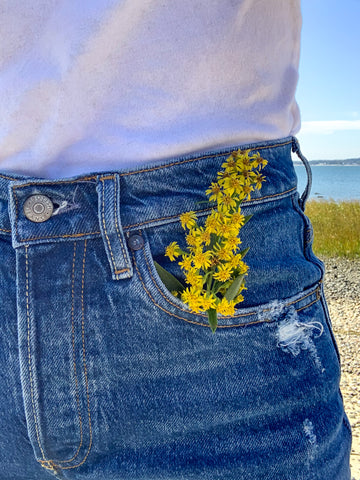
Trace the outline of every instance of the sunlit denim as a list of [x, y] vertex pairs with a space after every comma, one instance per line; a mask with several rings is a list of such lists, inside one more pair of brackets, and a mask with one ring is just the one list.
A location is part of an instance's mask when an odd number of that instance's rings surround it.
[[[232, 317], [219, 317], [219, 329], [213, 334], [208, 326], [206, 315], [193, 313], [164, 287], [153, 264], [155, 260], [181, 278], [183, 272], [164, 258], [165, 247], [174, 240], [184, 245], [184, 233], [179, 222], [179, 214], [195, 209], [204, 222], [210, 208], [204, 192], [215, 178], [225, 158], [234, 148], [184, 157], [134, 170], [86, 175], [70, 179], [48, 180], [8, 175], [0, 176], [0, 323], [0, 479], [5, 480], [65, 479], [108, 480], [281, 480], [349, 480], [350, 429], [339, 389], [340, 361], [322, 291], [323, 265], [311, 252], [312, 228], [302, 209], [308, 192], [300, 200], [290, 152], [299, 148], [294, 138], [286, 138], [279, 141], [248, 145], [269, 161], [264, 171], [267, 180], [242, 210], [253, 217], [240, 232], [243, 248], [251, 247], [246, 259], [250, 267], [244, 301]], [[24, 216], [23, 203], [33, 194], [46, 195], [55, 207], [51, 218], [36, 224]]]

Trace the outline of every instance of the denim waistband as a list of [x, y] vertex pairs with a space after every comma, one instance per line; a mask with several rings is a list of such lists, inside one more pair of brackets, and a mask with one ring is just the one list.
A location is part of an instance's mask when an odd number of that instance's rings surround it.
[[[112, 236], [119, 238], [121, 243], [124, 232], [178, 220], [180, 214], [188, 210], [195, 210], [205, 214], [210, 210], [205, 191], [216, 178], [223, 162], [231, 152], [240, 148], [259, 152], [269, 162], [263, 171], [266, 179], [260, 191], [255, 190], [250, 201], [244, 202], [244, 206], [273, 200], [294, 193], [297, 186], [297, 180], [291, 157], [291, 151], [296, 152], [304, 162], [309, 174], [307, 161], [301, 155], [297, 141], [293, 136], [278, 140], [244, 145], [180, 157], [163, 163], [155, 163], [142, 168], [111, 172], [93, 173], [66, 179], [44, 179], [18, 175], [0, 174], [0, 233], [12, 235], [12, 241], [14, 248], [24, 245], [73, 239], [84, 239], [102, 236], [110, 242]], [[53, 213], [47, 221], [36, 223], [29, 220], [25, 215], [23, 209], [25, 201], [32, 195], [43, 195], [51, 199], [54, 207]], [[308, 196], [309, 184], [304, 195]]]

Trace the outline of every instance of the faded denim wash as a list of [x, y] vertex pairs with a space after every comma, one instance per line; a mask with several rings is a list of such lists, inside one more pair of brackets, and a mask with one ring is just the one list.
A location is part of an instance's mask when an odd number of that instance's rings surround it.
[[[244, 301], [232, 317], [219, 316], [219, 328], [213, 335], [203, 314], [194, 314], [164, 287], [153, 264], [155, 260], [181, 278], [182, 272], [164, 257], [165, 247], [172, 241], [185, 242], [178, 215], [196, 209], [203, 222], [210, 210], [205, 193], [228, 154], [237, 147], [188, 156], [130, 171], [91, 174], [71, 179], [48, 180], [11, 175], [0, 176], [0, 319], [0, 480], [70, 479], [85, 480], [295, 480], [350, 480], [349, 461], [351, 434], [339, 389], [340, 363], [323, 292], [323, 263], [312, 254], [312, 227], [303, 210], [309, 188], [300, 199], [290, 151], [299, 151], [297, 140], [290, 138], [243, 146], [260, 152], [269, 162], [264, 171], [266, 182], [243, 207], [243, 213], [254, 215], [241, 231], [242, 246], [250, 248], [246, 260], [250, 267]], [[36, 224], [24, 215], [23, 204], [33, 194], [48, 196], [55, 208], [49, 219]]]

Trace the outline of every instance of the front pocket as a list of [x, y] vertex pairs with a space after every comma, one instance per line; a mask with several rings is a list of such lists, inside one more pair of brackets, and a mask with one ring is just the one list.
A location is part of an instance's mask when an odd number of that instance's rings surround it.
[[37, 460], [45, 468], [55, 473], [62, 469], [70, 469], [82, 465], [88, 456], [92, 442], [92, 432], [89, 402], [89, 383], [87, 370], [86, 333], [86, 324], [84, 300], [84, 287], [86, 271], [86, 259], [87, 241], [83, 242], [64, 242], [26, 247], [17, 250], [19, 339], [20, 353], [21, 376], [28, 433]]
[[[178, 319], [194, 324], [207, 327], [209, 326], [206, 313], [194, 313], [179, 299], [173, 296], [162, 282], [157, 272], [154, 262], [154, 257], [145, 233], [139, 232], [144, 238], [144, 247], [132, 253], [136, 273], [144, 291], [148, 299], [163, 312]], [[219, 321], [218, 328], [237, 327], [265, 322], [272, 322], [276, 319], [271, 314], [275, 303], [279, 302], [287, 307], [293, 306], [297, 311], [303, 310], [313, 304], [319, 301], [320, 297], [320, 285], [316, 284], [315, 286], [300, 292], [293, 296], [269, 302], [261, 302], [257, 305], [252, 307], [236, 309], [234, 316], [227, 316], [219, 315]]]

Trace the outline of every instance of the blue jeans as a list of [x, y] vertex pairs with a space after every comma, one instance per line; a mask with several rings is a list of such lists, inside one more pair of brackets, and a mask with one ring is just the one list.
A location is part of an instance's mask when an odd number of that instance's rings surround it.
[[[62, 479], [111, 480], [301, 480], [350, 480], [349, 461], [351, 434], [339, 389], [340, 363], [323, 292], [324, 265], [312, 252], [312, 227], [303, 210], [308, 191], [300, 199], [290, 151], [299, 149], [294, 137], [246, 146], [260, 152], [269, 162], [264, 171], [266, 182], [243, 207], [243, 213], [254, 215], [241, 231], [242, 246], [251, 248], [246, 258], [249, 269], [245, 299], [231, 317], [219, 316], [219, 327], [213, 335], [204, 314], [194, 314], [162, 284], [154, 265], [154, 259], [181, 279], [182, 271], [164, 256], [165, 247], [172, 241], [185, 242], [178, 215], [196, 209], [203, 222], [210, 210], [204, 191], [216, 177], [224, 160], [234, 148], [185, 157], [131, 171], [91, 174], [70, 179], [48, 180], [3, 174], [0, 178], [0, 376], [0, 478], [4, 480]], [[47, 220], [33, 222], [24, 214], [24, 204], [31, 195], [47, 196], [54, 210]]]

